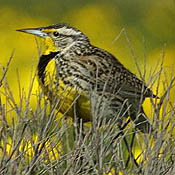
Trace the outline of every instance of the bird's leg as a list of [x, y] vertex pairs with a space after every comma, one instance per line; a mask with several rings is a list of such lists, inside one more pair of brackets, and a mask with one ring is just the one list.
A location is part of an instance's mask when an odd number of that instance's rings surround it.
[[128, 143], [125, 137], [124, 138], [124, 142], [126, 146], [129, 153], [129, 155], [125, 165], [125, 167], [127, 167], [129, 163], [130, 159], [132, 159], [133, 160], [135, 165], [136, 165], [137, 168], [139, 168], [139, 165], [136, 160], [132, 152], [132, 148], [134, 143], [135, 133], [135, 131], [132, 136], [131, 142], [130, 145]]
[[78, 112], [78, 108], [77, 99], [74, 103], [73, 108], [74, 106], [73, 110], [74, 108], [73, 112], [74, 110], [74, 117], [73, 121], [74, 129], [74, 137], [75, 141], [81, 142], [81, 137], [84, 138], [81, 136], [84, 136], [84, 131], [83, 122], [81, 118], [79, 117]]
[[115, 136], [113, 140], [116, 140], [119, 136], [124, 134], [123, 131], [127, 126], [130, 122], [132, 120], [129, 119], [126, 123], [125, 122], [123, 126], [118, 125], [118, 126], [120, 130], [120, 132]]
[[79, 172], [83, 172], [83, 159], [84, 145], [83, 147], [84, 133], [83, 122], [81, 118], [78, 115], [78, 108], [77, 99], [74, 103], [74, 119], [73, 123], [74, 127], [74, 133], [75, 147], [76, 153], [77, 151], [76, 161], [79, 161], [79, 167], [77, 171], [77, 173]]
[[[133, 143], [134, 143], [135, 134], [133, 134], [130, 146], [127, 141], [126, 137], [123, 138], [123, 140], [129, 153], [129, 155], [125, 165], [125, 167], [127, 167], [129, 162], [130, 158], [132, 158], [136, 166], [139, 167], [139, 166], [135, 158], [134, 157], [133, 153], [132, 152]], [[114, 138], [113, 140], [117, 139], [119, 136], [124, 135], [124, 132], [123, 131], [127, 126], [130, 122], [132, 120], [129, 119], [126, 123], [125, 122], [123, 126], [118, 125], [120, 126], [118, 126], [120, 130], [120, 131]]]

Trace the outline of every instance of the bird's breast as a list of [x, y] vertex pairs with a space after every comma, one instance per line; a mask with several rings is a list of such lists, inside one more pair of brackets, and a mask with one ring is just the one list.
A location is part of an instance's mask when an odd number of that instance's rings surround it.
[[42, 77], [44, 76], [44, 77], [42, 82], [40, 78], [40, 84], [41, 84], [45, 94], [51, 102], [55, 100], [55, 98], [59, 101], [58, 105], [58, 109], [60, 109], [60, 112], [72, 117], [74, 116], [74, 107], [75, 103], [78, 113], [84, 121], [89, 121], [91, 120], [90, 107], [90, 101], [87, 94], [83, 90], [78, 87], [77, 82], [70, 72], [70, 76], [68, 71], [65, 70], [69, 67], [66, 67], [66, 63], [61, 65], [57, 64], [55, 59], [51, 59], [46, 66]]

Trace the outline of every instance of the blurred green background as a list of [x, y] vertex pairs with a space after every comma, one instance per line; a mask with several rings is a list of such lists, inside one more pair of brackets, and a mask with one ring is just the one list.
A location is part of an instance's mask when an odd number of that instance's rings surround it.
[[[22, 88], [27, 91], [30, 83], [31, 73], [31, 69], [35, 70], [36, 66], [37, 66], [38, 56], [35, 37], [25, 34], [17, 32], [14, 30], [31, 27], [40, 27], [61, 22], [67, 23], [76, 27], [88, 35], [94, 45], [96, 45], [111, 52], [128, 68], [134, 73], [138, 74], [134, 59], [131, 53], [131, 49], [123, 32], [115, 42], [115, 39], [124, 27], [128, 35], [138, 63], [143, 73], [144, 61], [146, 59], [146, 66], [147, 70], [146, 75], [146, 81], [148, 81], [150, 71], [154, 69], [159, 61], [160, 58], [164, 57], [164, 68], [166, 72], [166, 78], [168, 82], [175, 73], [175, 0], [85, 0], [22, 0], [0, 0], [0, 38], [0, 65], [5, 66], [13, 50], [15, 50], [12, 62], [7, 75], [10, 86], [18, 102], [18, 92], [17, 69], [19, 73]], [[149, 105], [145, 104], [147, 113], [149, 113]], [[33, 91], [35, 92], [37, 88], [37, 84], [36, 82]], [[174, 95], [172, 92], [171, 97], [172, 101], [174, 101]], [[159, 94], [161, 95], [163, 86], [161, 86]], [[3, 72], [0, 71], [0, 78]], [[154, 92], [156, 88], [155, 85], [153, 88]]]

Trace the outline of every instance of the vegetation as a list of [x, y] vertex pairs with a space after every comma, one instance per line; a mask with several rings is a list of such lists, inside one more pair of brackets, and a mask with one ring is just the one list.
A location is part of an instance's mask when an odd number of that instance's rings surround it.
[[[13, 54], [12, 54], [5, 68], [2, 68], [3, 74], [0, 80], [1, 90], [1, 99], [6, 99], [0, 102], [0, 116], [1, 120], [0, 129], [0, 174], [20, 174], [31, 175], [35, 174], [39, 175], [43, 174], [47, 175], [64, 174], [142, 174], [163, 174], [173, 174], [175, 165], [175, 156], [174, 158], [175, 147], [174, 128], [175, 122], [174, 118], [175, 114], [175, 102], [170, 100], [170, 94], [173, 89], [175, 81], [173, 77], [169, 83], [165, 80], [164, 85], [164, 91], [160, 98], [155, 100], [151, 99], [152, 107], [152, 113], [154, 132], [149, 134], [142, 134], [135, 130], [133, 124], [123, 120], [123, 127], [119, 128], [115, 119], [100, 127], [99, 123], [100, 113], [97, 107], [93, 112], [95, 117], [91, 127], [87, 127], [83, 130], [82, 124], [72, 123], [64, 114], [60, 115], [56, 109], [56, 103], [50, 104], [39, 89], [34, 95], [32, 91], [35, 76], [35, 72], [32, 76], [27, 94], [21, 87], [19, 79], [18, 84], [19, 98], [15, 99], [7, 80], [6, 75], [8, 71]], [[160, 78], [164, 72], [161, 62], [159, 71], [153, 72], [150, 82], [157, 81], [157, 92], [159, 94]], [[31, 98], [33, 95], [37, 103], [35, 108], [31, 107]], [[10, 118], [10, 122], [6, 120]]]

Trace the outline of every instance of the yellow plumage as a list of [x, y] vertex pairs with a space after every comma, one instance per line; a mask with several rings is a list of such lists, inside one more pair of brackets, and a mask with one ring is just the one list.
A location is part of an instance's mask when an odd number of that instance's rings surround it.
[[58, 108], [60, 108], [60, 112], [61, 112], [67, 116], [74, 117], [74, 110], [73, 110], [76, 98], [78, 99], [76, 102], [76, 106], [78, 114], [83, 120], [84, 121], [90, 121], [91, 119], [90, 105], [90, 101], [86, 94], [86, 93], [76, 89], [64, 84], [62, 80], [59, 79], [56, 68], [56, 63], [55, 59], [52, 59], [47, 65], [45, 69], [45, 77], [44, 81], [45, 83], [43, 88], [44, 88], [45, 93], [49, 98], [50, 101], [54, 100], [52, 99], [53, 97], [57, 99], [59, 101], [57, 109]]

